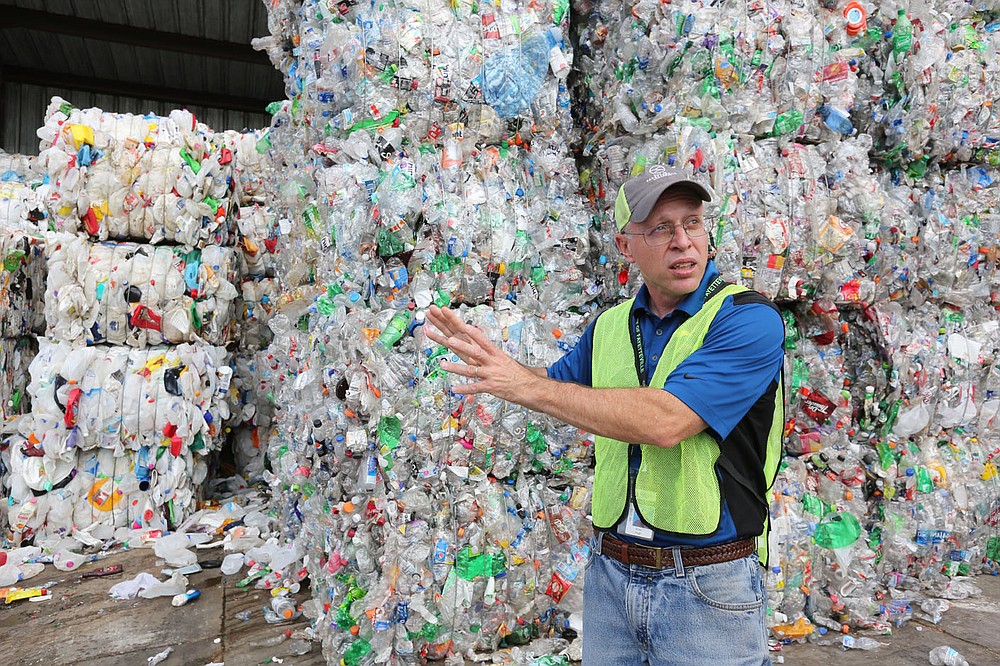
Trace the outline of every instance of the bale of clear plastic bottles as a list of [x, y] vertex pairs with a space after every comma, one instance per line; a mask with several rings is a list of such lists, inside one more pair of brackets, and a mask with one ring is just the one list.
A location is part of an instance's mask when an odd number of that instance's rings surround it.
[[[300, 9], [281, 2], [269, 7], [270, 35], [255, 42], [284, 73], [293, 102], [281, 104], [258, 148], [276, 163], [273, 200], [283, 249], [277, 267], [282, 289], [269, 322], [276, 422], [267, 445], [273, 500], [286, 536], [299, 544], [315, 596], [309, 606], [328, 659], [352, 664], [493, 654], [501, 649], [518, 661], [564, 651], [579, 630], [582, 572], [589, 555], [590, 440], [581, 432], [490, 398], [462, 399], [438, 364], [449, 353], [422, 335], [425, 313], [434, 304], [456, 307], [522, 362], [546, 366], [575, 344], [604, 289], [619, 290], [618, 278], [592, 244], [592, 212], [578, 189], [579, 173], [569, 147], [575, 136], [566, 81], [572, 59], [568, 4], [492, 6], [432, 3], [426, 9], [306, 2]], [[261, 573], [260, 586], [280, 584], [274, 571]]]
[[998, 302], [995, 134], [992, 109], [999, 82], [993, 61], [998, 16], [991, 2], [978, 6], [933, 2], [914, 7], [892, 2], [723, 3], [685, 6], [644, 1], [623, 3], [579, 2], [573, 98], [583, 124], [581, 184], [600, 212], [608, 210], [621, 182], [656, 162], [678, 165], [711, 185], [717, 201], [709, 210], [719, 266], [727, 278], [751, 286], [778, 302], [786, 319], [786, 457], [773, 490], [769, 598], [775, 640], [828, 640], [819, 633], [844, 630], [883, 633], [915, 616], [938, 623], [948, 600], [977, 594], [967, 575], [996, 572], [1000, 543], [995, 537], [999, 489], [993, 462], [996, 448]]

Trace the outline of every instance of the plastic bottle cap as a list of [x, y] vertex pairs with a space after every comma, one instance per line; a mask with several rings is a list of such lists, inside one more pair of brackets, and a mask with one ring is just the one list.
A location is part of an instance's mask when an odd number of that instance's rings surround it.
[[846, 31], [850, 36], [857, 36], [867, 28], [867, 13], [863, 5], [859, 2], [855, 0], [846, 5], [843, 11], [843, 14], [847, 22]]

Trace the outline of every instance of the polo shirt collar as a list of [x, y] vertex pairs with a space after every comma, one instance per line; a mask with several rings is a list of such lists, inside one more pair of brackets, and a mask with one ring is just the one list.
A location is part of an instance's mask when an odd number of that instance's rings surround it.
[[[720, 273], [711, 258], [707, 263], [705, 273], [698, 287], [684, 298], [674, 311], [680, 310], [689, 316], [696, 314], [704, 304], [705, 292], [709, 285]], [[647, 287], [644, 282], [638, 292], [633, 303], [631, 311], [633, 315], [641, 310], [650, 316], [654, 316], [649, 305], [650, 295]]]

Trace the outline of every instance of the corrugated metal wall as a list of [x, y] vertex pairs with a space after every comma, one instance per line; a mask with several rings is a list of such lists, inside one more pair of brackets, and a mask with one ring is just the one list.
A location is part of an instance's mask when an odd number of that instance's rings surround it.
[[[150, 112], [165, 115], [178, 106], [163, 102], [59, 89], [18, 83], [5, 83], [0, 98], [0, 147], [7, 152], [34, 155], [38, 153], [38, 141], [35, 131], [43, 124], [45, 111], [52, 96], [58, 95], [79, 108], [98, 107], [110, 112], [130, 113], [143, 115]], [[253, 113], [189, 106], [188, 108], [199, 120], [215, 130], [233, 129], [238, 130], [266, 127], [270, 124], [270, 117], [265, 113]]]

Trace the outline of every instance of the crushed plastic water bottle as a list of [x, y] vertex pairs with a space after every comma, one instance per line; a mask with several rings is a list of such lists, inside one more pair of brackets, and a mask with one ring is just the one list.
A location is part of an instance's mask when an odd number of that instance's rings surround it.
[[968, 661], [957, 651], [949, 646], [940, 646], [931, 650], [928, 656], [931, 666], [968, 666]]

